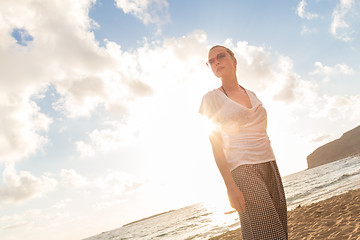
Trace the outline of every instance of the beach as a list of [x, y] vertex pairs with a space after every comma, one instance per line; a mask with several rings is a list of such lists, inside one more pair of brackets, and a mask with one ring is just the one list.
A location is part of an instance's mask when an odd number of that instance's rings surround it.
[[[360, 240], [360, 189], [352, 190], [340, 195], [334, 196], [325, 200], [305, 206], [299, 206], [288, 212], [288, 221], [289, 239], [294, 240], [314, 239], [339, 240]], [[240, 229], [237, 229], [209, 239], [210, 240], [237, 240], [242, 239]]]
[[[313, 239], [360, 240], [360, 156], [347, 158], [314, 168], [302, 171], [282, 177], [288, 206], [289, 240]], [[111, 240], [115, 239], [160, 240], [181, 240], [185, 239], [202, 240], [206, 239], [216, 240], [241, 239], [240, 225], [237, 212], [230, 208], [218, 208], [208, 204], [201, 202], [177, 209], [160, 213], [128, 223], [118, 228], [87, 238], [85, 240]]]

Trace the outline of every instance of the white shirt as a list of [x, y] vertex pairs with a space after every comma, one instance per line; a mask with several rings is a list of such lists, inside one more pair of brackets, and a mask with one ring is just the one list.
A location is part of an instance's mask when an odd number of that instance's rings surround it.
[[231, 172], [237, 167], [244, 164], [257, 164], [276, 160], [266, 131], [267, 125], [267, 113], [262, 103], [253, 92], [244, 88], [250, 100], [252, 108], [248, 108], [234, 101], [226, 96], [223, 92], [218, 89], [213, 90], [204, 95], [199, 111], [199, 113], [204, 115], [211, 120], [219, 125], [223, 141], [223, 149]]

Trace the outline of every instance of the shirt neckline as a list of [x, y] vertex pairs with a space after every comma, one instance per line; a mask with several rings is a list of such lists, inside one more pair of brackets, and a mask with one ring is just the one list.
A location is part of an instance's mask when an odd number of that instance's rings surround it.
[[225, 95], [226, 94], [219, 89], [218, 88], [214, 89], [216, 90], [221, 93], [219, 94], [223, 96], [224, 96], [224, 97], [232, 102], [237, 105], [246, 110], [249, 110], [250, 111], [254, 109], [254, 107], [255, 107], [253, 102], [251, 96], [246, 88], [243, 87], [243, 88], [245, 91], [249, 99], [251, 106], [251, 108], [249, 108], [233, 100], [227, 96]]

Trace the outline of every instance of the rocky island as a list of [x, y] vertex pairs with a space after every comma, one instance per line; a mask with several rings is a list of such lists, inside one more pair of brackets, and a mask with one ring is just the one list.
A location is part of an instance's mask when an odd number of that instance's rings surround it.
[[360, 154], [360, 125], [355, 128], [349, 131], [344, 133], [340, 138], [326, 144], [318, 148], [307, 157], [308, 169], [313, 168], [325, 164], [338, 160], [351, 156]]

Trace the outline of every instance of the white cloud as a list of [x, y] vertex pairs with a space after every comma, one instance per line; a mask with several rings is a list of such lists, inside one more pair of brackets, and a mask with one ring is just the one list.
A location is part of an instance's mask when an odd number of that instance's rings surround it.
[[301, 101], [305, 96], [308, 98], [312, 98], [316, 95], [315, 90], [315, 86], [311, 83], [302, 79], [293, 69], [293, 61], [288, 57], [280, 55], [272, 55], [270, 51], [263, 47], [250, 45], [246, 42], [237, 42], [234, 47], [230, 39], [225, 42], [230, 48], [234, 49], [237, 58], [239, 82], [263, 95], [267, 95], [271, 101], [279, 101], [289, 103], [296, 103], [300, 100]]
[[[164, 125], [173, 124], [168, 118], [179, 115], [181, 111], [192, 111], [193, 105], [188, 109], [184, 109], [184, 102], [180, 103], [182, 109], [177, 109], [175, 113], [167, 113], [170, 104], [175, 106], [181, 102], [183, 91], [187, 91], [187, 96], [201, 98], [197, 90], [199, 86], [205, 91], [209, 87], [193, 79], [204, 79], [204, 72], [211, 74], [206, 70], [205, 63], [207, 47], [206, 42], [206, 35], [200, 31], [196, 31], [186, 36], [176, 38], [165, 39], [162, 46], [145, 44], [142, 48], [129, 52], [123, 52], [116, 43], [108, 42], [108, 48], [114, 58], [119, 61], [118, 68], [119, 75], [118, 79], [113, 78], [108, 81], [104, 78], [108, 87], [105, 88], [107, 92], [102, 99], [107, 114], [111, 117], [109, 121], [105, 122], [105, 127], [95, 129], [89, 133], [88, 138], [77, 141], [75, 146], [82, 156], [92, 156], [97, 152], [106, 152], [117, 149], [122, 143], [130, 144], [139, 134], [143, 134], [148, 129], [155, 129], [164, 120]], [[192, 88], [181, 90], [180, 85], [187, 88], [190, 81]], [[149, 96], [141, 99], [137, 96]], [[180, 68], [182, 73], [176, 74]], [[115, 113], [122, 110], [122, 114]], [[180, 122], [183, 117], [176, 120]], [[72, 101], [70, 105], [75, 106]]]
[[165, 0], [115, 0], [117, 7], [122, 9], [126, 14], [129, 13], [140, 19], [144, 24], [155, 24], [159, 26], [169, 22], [170, 19], [168, 11], [168, 2]]
[[104, 98], [106, 98], [106, 93], [105, 88], [104, 81], [98, 77], [92, 76], [81, 78], [81, 77], [73, 79], [71, 78], [65, 79], [56, 83], [57, 90], [62, 96], [53, 106], [55, 110], [61, 111], [69, 117], [75, 118], [82, 116], [88, 116], [100, 105], [104, 103]]
[[[84, 116], [88, 117], [101, 106], [119, 118], [124, 118], [127, 114], [127, 104], [138, 97], [151, 94], [151, 88], [139, 79], [136, 69], [138, 64], [131, 65], [136, 61], [127, 58], [128, 53], [123, 53], [118, 45], [114, 43], [118, 48], [113, 48], [110, 41], [106, 47], [99, 47], [90, 29], [96, 25], [88, 16], [88, 12], [94, 1], [90, 0], [78, 1], [65, 0], [51, 1], [30, 1], [20, 0], [15, 2], [6, 0], [0, 2], [0, 21], [2, 25], [0, 32], [1, 39], [0, 48], [1, 61], [0, 68], [0, 119], [2, 123], [0, 130], [0, 161], [11, 160], [19, 160], [37, 152], [48, 140], [46, 133], [53, 120], [41, 112], [41, 110], [31, 98], [43, 92], [50, 86], [54, 86], [60, 97], [53, 106], [55, 110], [60, 111], [67, 117], [75, 118]], [[27, 36], [33, 37], [25, 46], [18, 44], [11, 34], [14, 29], [23, 29]], [[130, 62], [125, 62], [122, 57]]]
[[77, 141], [76, 143], [75, 141], [76, 149], [79, 153], [81, 157], [90, 157], [94, 155], [96, 150], [94, 146], [92, 146], [91, 142], [89, 143], [87, 143], [83, 141]]
[[25, 171], [22, 171], [18, 174], [16, 171], [13, 163], [6, 164], [3, 174], [3, 186], [0, 187], [0, 200], [4, 203], [19, 203], [37, 197], [39, 197], [48, 192], [54, 190], [57, 184], [56, 180], [48, 176], [44, 175], [38, 178]]
[[115, 195], [121, 195], [127, 193], [128, 193], [137, 189], [144, 184], [143, 180], [138, 179], [131, 175], [124, 172], [115, 171], [111, 171], [107, 173], [105, 177], [97, 178], [93, 180], [93, 182], [94, 186], [98, 188], [103, 190], [105, 194], [104, 193], [103, 197], [112, 197]]
[[82, 157], [88, 157], [93, 156], [97, 152], [107, 152], [118, 148], [123, 142], [129, 143], [133, 140], [136, 135], [136, 126], [129, 126], [131, 125], [119, 122], [110, 122], [111, 127], [99, 130], [100, 129], [96, 129], [91, 132], [87, 141], [76, 141], [76, 147], [78, 151]]
[[[3, 99], [0, 104], [0, 108], [2, 121], [8, 123], [0, 129], [0, 136], [2, 160], [19, 159], [25, 158], [39, 150], [47, 142], [46, 131], [52, 121], [48, 116], [44, 115], [34, 102], [29, 100], [33, 96], [37, 95], [49, 86], [53, 86], [59, 98], [53, 105], [54, 110], [60, 111], [68, 118], [90, 117], [93, 112], [99, 109], [107, 113], [111, 121], [124, 122], [130, 112], [129, 104], [142, 96], [149, 96], [154, 94], [154, 86], [159, 90], [172, 82], [164, 83], [161, 79], [172, 79], [177, 82], [192, 78], [195, 74], [199, 56], [204, 59], [206, 48], [206, 36], [201, 31], [179, 39], [167, 39], [160, 49], [147, 44], [143, 47], [133, 52], [124, 52], [118, 44], [107, 40], [105, 48], [99, 46], [90, 30], [95, 24], [88, 18], [88, 11], [94, 1], [83, 1], [75, 3], [68, 1], [53, 1], [34, 4], [30, 1], [1, 1], [0, 17], [5, 26], [0, 31], [0, 35], [3, 36], [0, 47], [2, 58], [7, 60], [0, 65], [0, 87]], [[92, 135], [97, 135], [103, 138], [112, 139], [112, 143], [108, 147], [103, 144], [95, 143], [94, 139], [89, 142], [81, 141], [77, 142], [77, 148], [91, 156], [93, 148], [103, 151], [112, 148], [121, 141], [118, 136], [123, 135], [116, 126], [108, 129], [101, 129], [92, 131]], [[21, 28], [34, 38], [26, 46], [19, 46], [10, 33], [15, 28]], [[133, 2], [143, 7], [148, 6], [148, 10], [158, 5], [166, 8], [167, 2]], [[186, 61], [188, 71], [183, 70], [188, 75], [174, 75], [182, 61]], [[26, 118], [13, 119], [17, 113], [28, 114]]]
[[108, 198], [106, 199], [117, 198], [125, 194], [127, 194], [139, 188], [145, 184], [145, 180], [137, 178], [127, 173], [118, 171], [108, 171], [104, 176], [98, 177], [91, 179], [85, 177], [81, 175], [73, 169], [61, 169], [61, 182], [66, 186], [73, 188], [82, 189], [86, 190], [87, 194], [91, 192], [96, 195], [103, 199]]
[[275, 80], [274, 70], [272, 64], [272, 60], [271, 55], [264, 47], [258, 46], [253, 46], [248, 44], [248, 42], [237, 42], [234, 47], [232, 41], [228, 39], [224, 42], [233, 49], [236, 54], [238, 63], [237, 70], [240, 81], [245, 81], [247, 86], [255, 90], [262, 90], [268, 86], [271, 82]]
[[344, 41], [347, 42], [354, 40], [353, 34], [354, 36], [355, 31], [351, 29], [351, 27], [346, 19], [347, 16], [351, 11], [354, 8], [355, 2], [354, 0], [340, 0], [340, 2], [333, 11], [332, 16], [332, 22], [330, 28], [330, 33], [335, 36], [335, 37]]
[[360, 95], [346, 96], [333, 96], [323, 95], [318, 98], [318, 104], [311, 107], [311, 115], [315, 118], [324, 118], [333, 121], [345, 121], [343, 120], [357, 122], [360, 118], [360, 113], [358, 110], [360, 106]]
[[308, 28], [307, 26], [303, 25], [301, 31], [301, 35], [312, 34], [310, 33], [315, 33], [317, 32], [316, 28]]
[[334, 66], [333, 67], [324, 65], [320, 62], [315, 62], [314, 65], [317, 68], [312, 72], [309, 74], [316, 75], [320, 75], [324, 76], [324, 82], [328, 82], [330, 79], [332, 77], [340, 75], [352, 75], [356, 72], [353, 69], [345, 64], [337, 64]]
[[333, 67], [328, 66], [324, 65], [320, 62], [315, 62], [314, 66], [317, 68], [314, 72], [311, 73], [316, 74], [321, 74], [325, 75], [338, 74], [350, 75], [354, 73], [354, 70], [350, 67], [345, 64], [337, 64]]
[[[30, 100], [25, 91], [23, 96], [15, 94], [5, 94], [1, 97], [0, 110], [0, 119], [2, 123], [0, 127], [0, 161], [12, 161], [21, 159], [35, 153], [40, 148], [46, 144], [48, 140], [46, 136], [42, 136], [48, 129], [52, 122], [51, 118], [41, 113], [39, 107], [34, 102]], [[6, 89], [2, 89], [1, 91], [6, 91]]]
[[[0, 68], [0, 119], [2, 123], [0, 130], [0, 161], [11, 160], [18, 160], [36, 152], [46, 143], [47, 139], [44, 135], [53, 119], [40, 112], [39, 108], [30, 98], [48, 86], [49, 81], [63, 78], [77, 70], [82, 70], [85, 62], [89, 63], [89, 69], [94, 68], [104, 60], [95, 46], [93, 36], [88, 31], [90, 26], [87, 14], [88, 9], [93, 1], [79, 1], [75, 4], [71, 1], [18, 1], [0, 1], [0, 21], [2, 25], [0, 32], [1, 39], [0, 48], [1, 61]], [[19, 45], [11, 34], [15, 28], [23, 29], [28, 36], [32, 36], [33, 40], [27, 42], [27, 46]], [[92, 59], [100, 59], [95, 64]]]
[[[0, 224], [3, 238], [11, 240], [22, 239], [47, 239], [50, 235], [52, 239], [68, 239], [69, 237], [66, 230], [69, 230], [74, 223], [74, 221], [79, 219], [79, 216], [68, 210], [71, 199], [63, 199], [51, 206], [47, 207], [28, 209], [20, 213], [8, 215], [4, 214], [0, 217]], [[78, 232], [74, 230], [71, 231], [71, 236], [79, 239], [81, 238]], [[84, 218], [79, 221], [84, 222]]]
[[88, 186], [89, 183], [87, 179], [76, 172], [75, 170], [71, 169], [62, 169], [60, 174], [63, 182], [66, 185], [70, 187], [78, 188]]
[[297, 13], [299, 17], [304, 18], [309, 20], [315, 18], [319, 17], [318, 14], [311, 13], [306, 11], [306, 9], [305, 9], [307, 4], [305, 0], [301, 0], [297, 8]]
[[[300, 107], [300, 108], [317, 98], [316, 85], [311, 82], [305, 80], [298, 74], [294, 70], [293, 62], [291, 58], [284, 56], [280, 55], [278, 59], [277, 63], [274, 67], [276, 70], [276, 81], [274, 82], [269, 90], [272, 92], [273, 100], [282, 102], [287, 103], [294, 103], [293, 110]], [[303, 100], [306, 99], [306, 102]]]

